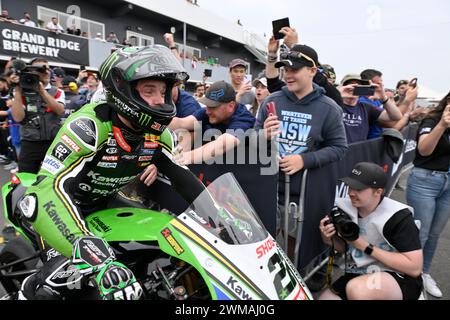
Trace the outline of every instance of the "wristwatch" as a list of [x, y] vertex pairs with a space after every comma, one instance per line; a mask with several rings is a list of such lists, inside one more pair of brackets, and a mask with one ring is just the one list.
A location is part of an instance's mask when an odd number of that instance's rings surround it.
[[371, 244], [369, 244], [364, 250], [364, 252], [365, 254], [370, 256], [372, 254], [374, 246]]

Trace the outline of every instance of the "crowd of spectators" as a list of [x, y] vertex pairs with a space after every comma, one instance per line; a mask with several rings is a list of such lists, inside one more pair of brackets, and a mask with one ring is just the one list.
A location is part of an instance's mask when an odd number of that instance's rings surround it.
[[[100, 32], [98, 32], [94, 35], [90, 35], [87, 31], [82, 31], [75, 23], [65, 29], [59, 22], [57, 17], [51, 17], [51, 20], [46, 23], [46, 25], [44, 21], [39, 21], [39, 24], [32, 20], [31, 14], [27, 12], [24, 12], [24, 17], [18, 20], [10, 16], [7, 9], [3, 9], [0, 18], [0, 22], [6, 22], [18, 24], [22, 24], [26, 26], [33, 27], [41, 27], [51, 32], [58, 34], [65, 33], [78, 36], [109, 42], [117, 44], [121, 44], [116, 34], [112, 30], [105, 39], [104, 35]], [[128, 39], [124, 39], [121, 45], [130, 45]]]

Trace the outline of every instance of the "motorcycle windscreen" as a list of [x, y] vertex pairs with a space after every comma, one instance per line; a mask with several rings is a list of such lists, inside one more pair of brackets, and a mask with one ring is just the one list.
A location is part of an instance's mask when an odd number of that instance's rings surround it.
[[188, 208], [184, 213], [190, 216], [212, 234], [228, 244], [249, 244], [259, 242], [266, 239], [269, 236], [267, 231], [232, 173], [226, 173], [215, 180], [204, 190]]

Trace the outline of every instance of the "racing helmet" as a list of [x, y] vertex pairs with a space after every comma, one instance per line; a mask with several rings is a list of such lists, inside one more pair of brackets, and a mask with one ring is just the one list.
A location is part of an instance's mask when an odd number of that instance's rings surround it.
[[[159, 45], [153, 45], [142, 47], [127, 47], [116, 50], [103, 62], [99, 69], [101, 78], [106, 94], [106, 100], [116, 112], [129, 121], [135, 127], [154, 134], [160, 135], [176, 114], [176, 108], [172, 100], [172, 88], [177, 82], [186, 81], [189, 77], [185, 70], [180, 63], [167, 47]], [[166, 82], [166, 89], [163, 104], [155, 105], [150, 105], [142, 99], [135, 89], [137, 82], [142, 79], [152, 79]]]

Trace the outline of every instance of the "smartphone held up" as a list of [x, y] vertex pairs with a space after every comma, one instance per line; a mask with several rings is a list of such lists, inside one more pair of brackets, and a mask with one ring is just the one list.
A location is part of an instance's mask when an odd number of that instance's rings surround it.
[[269, 104], [268, 102], [266, 106], [267, 114], [268, 116], [272, 116], [277, 115], [276, 110], [275, 103], [273, 102], [269, 102]]
[[353, 88], [353, 95], [356, 96], [367, 96], [369, 97], [374, 95], [375, 91], [375, 86], [367, 85], [359, 85]]
[[283, 27], [290, 27], [289, 20], [289, 18], [285, 18], [272, 21], [274, 39], [279, 40], [284, 38], [284, 34], [279, 32]]

